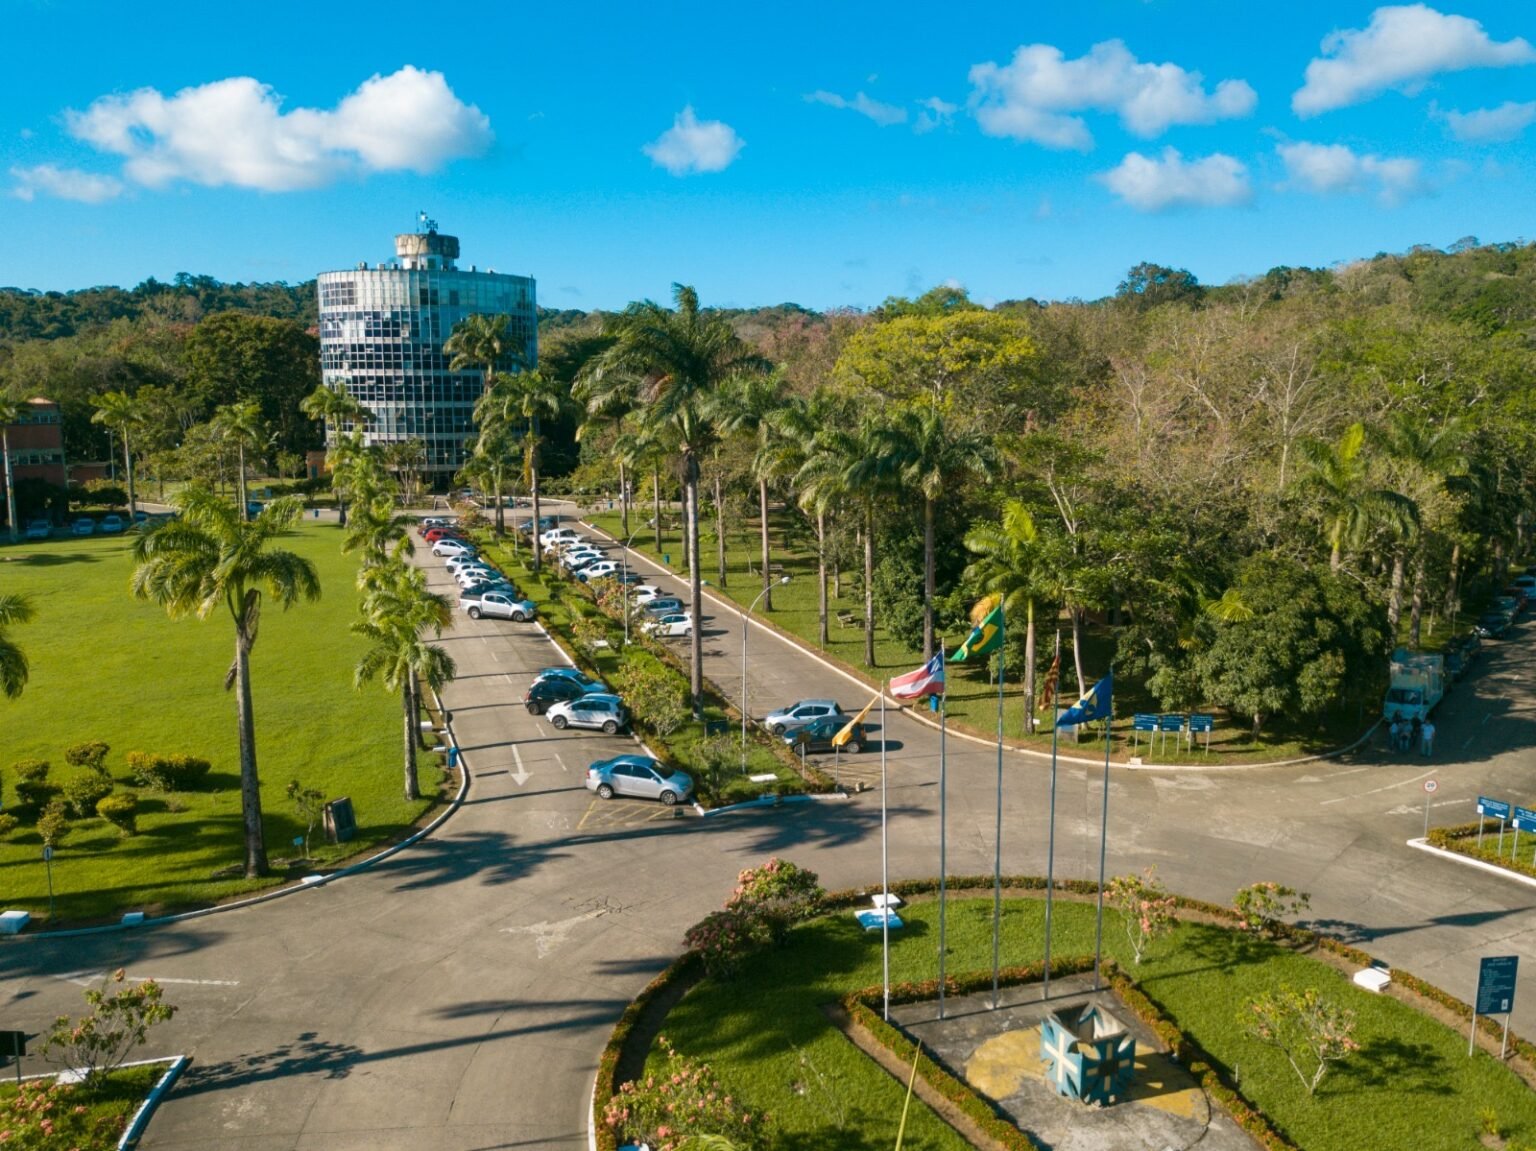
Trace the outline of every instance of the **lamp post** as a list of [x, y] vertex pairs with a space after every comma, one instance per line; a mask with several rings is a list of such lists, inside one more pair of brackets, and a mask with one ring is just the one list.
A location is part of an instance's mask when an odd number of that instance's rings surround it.
[[627, 557], [630, 544], [640, 529], [637, 528], [624, 543], [621, 552], [622, 577], [620, 582], [623, 589], [622, 611], [624, 626], [624, 642], [627, 649], [629, 641], [631, 606], [631, 594], [627, 580], [628, 572]]
[[[763, 597], [769, 593], [774, 585], [770, 582], [742, 613], [742, 650], [741, 663], [742, 667], [740, 764], [742, 774], [746, 773], [746, 728], [748, 709], [747, 668], [747, 639], [749, 628], [749, 616]], [[791, 578], [787, 573], [777, 581], [779, 585], [787, 584]]]

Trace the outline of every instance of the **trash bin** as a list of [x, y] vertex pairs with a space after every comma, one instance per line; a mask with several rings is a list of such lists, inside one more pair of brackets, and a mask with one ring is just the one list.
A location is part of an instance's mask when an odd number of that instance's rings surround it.
[[457, 767], [459, 755], [459, 749], [455, 746], [450, 746], [448, 750], [448, 755], [447, 762], [450, 769]]

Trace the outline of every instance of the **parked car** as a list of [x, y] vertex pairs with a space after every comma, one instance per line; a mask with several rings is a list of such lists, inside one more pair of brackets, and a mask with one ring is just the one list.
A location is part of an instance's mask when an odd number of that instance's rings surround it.
[[430, 543], [435, 543], [443, 539], [450, 539], [463, 540], [465, 537], [463, 532], [456, 528], [445, 526], [438, 526], [426, 530], [421, 534], [424, 541]]
[[562, 555], [559, 562], [563, 568], [570, 572], [574, 572], [590, 564], [606, 559], [606, 554], [596, 549], [581, 548], [572, 550]]
[[28, 522], [25, 527], [24, 534], [25, 538], [29, 540], [48, 539], [52, 532], [52, 523], [46, 519], [35, 519]]
[[125, 530], [126, 524], [122, 517], [116, 514], [108, 514], [102, 518], [98, 526], [98, 533], [103, 534], [120, 534]]
[[685, 611], [682, 601], [674, 596], [658, 596], [642, 604], [643, 611], [649, 616], [657, 617]]
[[420, 527], [423, 532], [433, 528], [448, 527], [457, 527], [457, 517], [449, 517], [427, 516], [420, 521]]
[[540, 545], [547, 549], [555, 547], [565, 543], [573, 542], [583, 539], [578, 532], [568, 527], [558, 527], [543, 532], [539, 537]]
[[523, 598], [513, 583], [504, 578], [482, 579], [460, 587], [460, 598], [476, 598], [488, 592], [498, 592], [519, 599]]
[[639, 584], [632, 589], [632, 595], [636, 603], [642, 606], [654, 599], [665, 594], [658, 586], [650, 584]]
[[1474, 630], [1479, 637], [1486, 638], [1502, 638], [1508, 630], [1510, 620], [1502, 612], [1494, 611], [1483, 614], [1479, 617], [1474, 626]]
[[497, 569], [485, 563], [471, 563], [457, 567], [453, 572], [455, 580], [463, 587], [469, 584], [483, 580], [495, 580], [504, 578], [503, 574]]
[[499, 591], [487, 591], [478, 596], [463, 596], [458, 605], [474, 620], [482, 617], [506, 619], [522, 623], [535, 617], [536, 605], [530, 600], [517, 598], [513, 595]]
[[571, 680], [561, 678], [539, 679], [530, 686], [525, 694], [524, 702], [529, 714], [542, 715], [555, 703], [566, 702], [580, 698], [586, 693], [580, 685]]
[[[552, 530], [558, 526], [558, 518], [554, 516], [541, 516], [538, 522], [538, 529], [541, 533]], [[517, 530], [523, 535], [532, 535], [534, 528], [533, 522], [530, 518], [519, 523]]]
[[1508, 619], [1513, 624], [1519, 613], [1521, 604], [1515, 597], [1501, 595], [1493, 598], [1490, 604], [1491, 610], [1502, 612]]
[[1531, 597], [1527, 591], [1517, 585], [1511, 585], [1502, 589], [1500, 599], [1509, 599], [1515, 602], [1517, 615], [1525, 611]]
[[[782, 737], [787, 746], [797, 750], [803, 746], [807, 752], [833, 751], [832, 739], [850, 723], [848, 717], [840, 715], [826, 715], [813, 720], [798, 729], [787, 732]], [[845, 748], [857, 752], [863, 752], [868, 745], [865, 726], [861, 723], [856, 723]]]
[[630, 716], [619, 697], [611, 694], [586, 694], [579, 698], [551, 705], [545, 715], [555, 728], [563, 730], [568, 727], [600, 730], [611, 735], [628, 725]]
[[80, 517], [75, 520], [71, 526], [71, 534], [77, 536], [88, 536], [93, 534], [95, 530], [95, 521], [90, 517]]
[[763, 724], [771, 734], [781, 736], [796, 731], [817, 719], [829, 716], [841, 716], [845, 724], [848, 720], [837, 701], [828, 699], [813, 699], [799, 701], [770, 713], [764, 717]]
[[535, 683], [548, 679], [564, 679], [576, 683], [586, 693], [609, 693], [609, 688], [603, 681], [593, 678], [577, 668], [569, 666], [544, 667], [537, 673]]
[[695, 784], [689, 775], [646, 756], [635, 754], [627, 754], [593, 763], [587, 770], [586, 788], [606, 800], [616, 795], [659, 799], [662, 804], [670, 807], [689, 797]]
[[436, 557], [449, 557], [478, 554], [470, 544], [460, 540], [446, 537], [439, 539], [432, 544], [431, 554]]
[[693, 633], [694, 622], [691, 612], [680, 612], [666, 614], [654, 619], [647, 620], [641, 624], [642, 631], [658, 638], [688, 637]]
[[623, 585], [632, 586], [639, 584], [641, 577], [635, 572], [623, 566], [620, 571], [614, 574], [613, 578]]
[[1523, 590], [1528, 599], [1532, 597], [1536, 592], [1536, 574], [1532, 574], [1528, 572], [1514, 578], [1512, 583]]
[[603, 559], [591, 563], [577, 571], [577, 578], [582, 582], [609, 577], [618, 572], [620, 565], [615, 561]]
[[475, 552], [471, 551], [448, 557], [445, 567], [450, 574], [454, 574], [466, 567], [490, 567]]

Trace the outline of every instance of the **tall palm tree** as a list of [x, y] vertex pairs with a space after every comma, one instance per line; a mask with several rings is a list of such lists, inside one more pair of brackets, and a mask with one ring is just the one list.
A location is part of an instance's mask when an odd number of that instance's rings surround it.
[[342, 552], [362, 551], [362, 572], [392, 562], [398, 562], [415, 554], [410, 530], [414, 522], [412, 518], [396, 511], [393, 493], [382, 489], [370, 499], [354, 506], [354, 513], [342, 546]]
[[221, 440], [235, 447], [237, 467], [237, 497], [241, 518], [248, 519], [247, 467], [247, 453], [257, 451], [270, 440], [270, 432], [262, 416], [259, 403], [252, 399], [223, 406], [216, 410], [211, 422], [215, 433]]
[[19, 527], [16, 508], [14, 482], [8, 436], [9, 425], [19, 422], [20, 416], [26, 405], [20, 400], [0, 395], [0, 462], [3, 466], [3, 481], [6, 492], [7, 521], [10, 538], [13, 544], [19, 540]]
[[1005, 616], [1014, 616], [1022, 610], [1026, 620], [1024, 672], [1023, 680], [1026, 710], [1025, 733], [1031, 735], [1035, 731], [1036, 599], [1040, 594], [1043, 582], [1040, 566], [1040, 534], [1032, 513], [1022, 501], [1010, 498], [1003, 506], [1000, 521], [976, 524], [965, 537], [965, 545], [976, 557], [966, 569], [964, 578], [986, 593], [1002, 598]]
[[991, 475], [996, 459], [989, 439], [973, 430], [953, 427], [939, 406], [928, 406], [920, 409], [902, 408], [895, 415], [886, 432], [886, 451], [900, 477], [901, 486], [921, 496], [923, 502], [924, 568], [923, 659], [928, 661], [934, 653], [934, 604], [936, 596], [935, 556], [935, 508], [948, 487], [965, 477]]
[[130, 517], [137, 512], [131, 440], [132, 435], [143, 423], [143, 413], [137, 401], [121, 390], [104, 393], [91, 401], [96, 410], [91, 417], [93, 423], [104, 425], [117, 431], [122, 442], [126, 475]]
[[799, 398], [786, 394], [786, 382], [781, 374], [765, 375], [754, 373], [733, 379], [721, 393], [716, 411], [726, 432], [752, 437], [755, 447], [751, 468], [753, 477], [757, 481], [760, 525], [760, 560], [764, 611], [773, 610], [768, 498], [770, 483], [795, 470], [797, 465], [793, 456], [787, 456], [781, 449], [773, 415]]
[[10, 626], [30, 622], [36, 612], [31, 600], [27, 595], [14, 593], [0, 596], [0, 694], [13, 699], [21, 694], [29, 677], [29, 664], [24, 652], [7, 634]]
[[478, 369], [482, 374], [482, 392], [489, 392], [496, 370], [510, 360], [522, 360], [522, 348], [515, 345], [508, 330], [511, 322], [509, 315], [477, 314], [466, 315], [455, 327], [443, 346], [444, 353], [450, 357], [449, 370], [455, 372]]
[[[634, 303], [604, 325], [616, 342], [585, 366], [576, 398], [601, 410], [603, 395], [616, 387], [631, 388], [640, 380], [636, 395], [641, 423], [670, 435], [681, 458], [685, 510], [685, 545], [690, 573], [692, 609], [697, 614], [702, 608], [698, 494], [701, 456], [716, 435], [710, 403], [724, 381], [739, 372], [767, 367], [765, 360], [738, 337], [725, 318], [701, 312], [695, 289], [677, 283], [673, 287], [674, 308], [668, 309], [650, 300]], [[695, 719], [703, 717], [702, 632], [697, 625], [691, 631], [691, 692]]]
[[222, 605], [229, 613], [235, 629], [235, 655], [224, 686], [236, 690], [246, 876], [259, 877], [268, 871], [263, 832], [249, 661], [257, 636], [264, 592], [286, 610], [301, 600], [318, 600], [321, 590], [315, 566], [306, 557], [270, 546], [273, 540], [291, 527], [302, 515], [303, 505], [299, 497], [284, 497], [270, 502], [254, 520], [244, 522], [230, 505], [204, 486], [186, 488], [176, 501], [182, 517], [135, 537], [132, 550], [136, 565], [130, 585], [135, 597], [159, 603], [173, 620], [191, 615], [204, 620]]
[[438, 691], [457, 674], [454, 661], [441, 646], [424, 640], [428, 630], [435, 636], [452, 623], [452, 607], [446, 598], [428, 591], [424, 571], [397, 562], [375, 567], [366, 583], [361, 618], [351, 629], [368, 640], [370, 645], [354, 668], [354, 685], [357, 689], [378, 678], [388, 690], [400, 692], [403, 706], [404, 796], [408, 801], [420, 798], [417, 770], [417, 748], [422, 684]]
[[370, 417], [370, 411], [349, 392], [344, 383], [333, 388], [322, 384], [300, 402], [299, 407], [302, 413], [312, 419], [323, 422], [327, 446], [333, 445], [342, 432], [342, 425], [365, 423]]
[[775, 410], [766, 417], [772, 432], [754, 464], [773, 477], [790, 477], [798, 507], [813, 516], [816, 531], [819, 593], [818, 625], [820, 646], [825, 647], [828, 641], [827, 515], [837, 506], [826, 491], [811, 491], [801, 486], [798, 477], [810, 459], [819, 434], [825, 428], [843, 423], [847, 417], [847, 404], [841, 396], [823, 386], [806, 398], [791, 394], [783, 397]]
[[[558, 382], [534, 370], [509, 375], [497, 376], [491, 388], [476, 406], [476, 422], [482, 420], [482, 407], [500, 423], [505, 425], [520, 424], [523, 429], [523, 466], [530, 490], [533, 523], [537, 525], [541, 516], [540, 493], [540, 417], [556, 418], [569, 394]], [[539, 547], [533, 547], [533, 570], [536, 575], [540, 571], [541, 557]], [[502, 515], [498, 499], [498, 519]]]
[[[477, 432], [471, 445], [472, 458], [480, 463], [475, 470], [490, 481], [482, 490], [488, 489], [493, 499], [493, 528], [498, 537], [505, 535], [505, 494], [507, 486], [507, 475], [518, 430], [518, 424], [510, 407], [498, 393], [503, 386], [494, 380], [490, 389], [475, 403], [474, 416]], [[497, 376], [498, 381], [509, 377]]]
[[1301, 448], [1307, 471], [1301, 483], [1316, 497], [1325, 524], [1330, 552], [1330, 569], [1336, 572], [1341, 568], [1344, 547], [1357, 545], [1373, 526], [1384, 522], [1417, 523], [1417, 511], [1406, 498], [1395, 492], [1372, 486], [1365, 454], [1366, 434], [1363, 424], [1357, 423], [1347, 428], [1336, 445], [1313, 439], [1302, 441]]

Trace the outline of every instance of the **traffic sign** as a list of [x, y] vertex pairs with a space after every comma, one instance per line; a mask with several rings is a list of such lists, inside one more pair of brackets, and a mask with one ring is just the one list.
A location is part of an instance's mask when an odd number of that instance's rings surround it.
[[1496, 818], [1506, 822], [1511, 814], [1511, 807], [1509, 803], [1479, 796], [1477, 803], [1477, 812], [1480, 816]]
[[1481, 1015], [1508, 1014], [1512, 1011], [1519, 956], [1482, 957], [1480, 968], [1476, 999], [1476, 1013]]
[[1424, 782], [1423, 789], [1426, 793], [1431, 794], [1435, 793], [1438, 789], [1438, 785], [1437, 781], [1433, 779], [1429, 779]]

